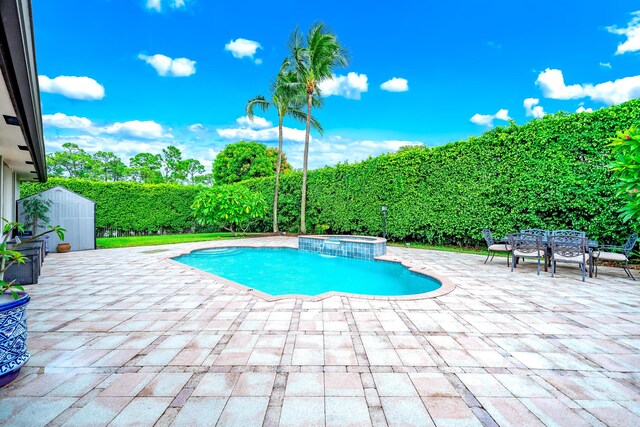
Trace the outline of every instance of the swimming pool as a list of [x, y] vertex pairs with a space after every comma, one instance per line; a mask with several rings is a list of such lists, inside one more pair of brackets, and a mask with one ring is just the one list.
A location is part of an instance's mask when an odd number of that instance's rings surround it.
[[293, 294], [315, 296], [330, 291], [381, 296], [399, 296], [421, 294], [439, 289], [442, 285], [440, 281], [428, 276], [412, 272], [400, 264], [391, 262], [358, 259], [304, 252], [287, 248], [261, 248], [234, 247], [199, 250], [173, 259], [184, 264], [227, 279], [274, 296]]

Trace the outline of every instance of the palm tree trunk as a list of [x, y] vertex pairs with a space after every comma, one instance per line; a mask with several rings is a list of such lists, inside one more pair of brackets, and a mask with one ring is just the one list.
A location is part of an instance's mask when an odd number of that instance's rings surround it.
[[302, 195], [301, 198], [301, 220], [300, 232], [304, 234], [306, 231], [306, 206], [307, 184], [308, 153], [309, 149], [310, 129], [311, 112], [312, 104], [312, 99], [313, 93], [308, 93], [308, 97], [307, 108], [308, 106], [306, 125], [305, 141], [303, 163]]
[[279, 233], [278, 224], [278, 196], [281, 165], [283, 145], [283, 115], [279, 115], [279, 144], [276, 168], [275, 187], [274, 191], [273, 214], [273, 233]]

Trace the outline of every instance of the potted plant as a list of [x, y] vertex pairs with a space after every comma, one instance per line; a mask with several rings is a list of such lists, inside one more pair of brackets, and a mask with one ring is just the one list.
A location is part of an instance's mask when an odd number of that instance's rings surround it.
[[20, 246], [55, 231], [62, 240], [65, 230], [59, 226], [51, 226], [45, 231], [25, 240], [18, 242], [9, 249], [8, 241], [14, 232], [24, 233], [24, 225], [18, 222], [10, 222], [4, 219], [2, 243], [0, 245], [0, 388], [17, 377], [22, 366], [26, 363], [30, 356], [26, 346], [27, 332], [27, 323], [26, 308], [30, 298], [22, 286], [14, 285], [14, 281], [8, 282], [4, 280], [5, 273], [9, 267], [16, 263], [20, 264], [25, 262], [26, 257], [19, 251]]
[[49, 224], [50, 219], [49, 214], [50, 208], [53, 203], [51, 200], [43, 198], [40, 194], [26, 199], [21, 202], [22, 206], [22, 210], [24, 213], [24, 221], [26, 230], [25, 235], [29, 234], [32, 236], [36, 235], [39, 227], [43, 227]]

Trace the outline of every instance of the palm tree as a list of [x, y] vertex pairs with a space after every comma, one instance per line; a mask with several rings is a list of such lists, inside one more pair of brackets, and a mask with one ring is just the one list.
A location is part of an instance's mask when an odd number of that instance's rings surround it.
[[[289, 60], [285, 59], [276, 77], [271, 89], [271, 101], [266, 100], [263, 96], [259, 95], [248, 101], [246, 108], [246, 114], [249, 120], [253, 122], [254, 116], [254, 111], [256, 107], [265, 112], [271, 105], [277, 110], [278, 116], [279, 143], [276, 167], [276, 174], [273, 207], [273, 229], [274, 233], [278, 233], [278, 202], [279, 186], [281, 167], [283, 148], [283, 119], [288, 116], [302, 123], [307, 120], [307, 114], [301, 109], [306, 101], [306, 93], [300, 89], [303, 87], [296, 81], [296, 75], [291, 69]], [[315, 118], [311, 117], [310, 122], [313, 127], [322, 135], [323, 129], [320, 124]], [[314, 105], [319, 105], [319, 99], [316, 97], [314, 101]]]
[[300, 83], [304, 85], [307, 99], [306, 129], [303, 162], [303, 172], [301, 206], [301, 218], [300, 229], [301, 233], [306, 233], [306, 204], [308, 157], [311, 121], [311, 112], [313, 104], [314, 95], [318, 93], [318, 84], [325, 80], [331, 79], [334, 75], [333, 70], [339, 66], [346, 67], [348, 62], [346, 50], [340, 45], [335, 35], [325, 29], [323, 23], [317, 23], [312, 26], [304, 40], [297, 28], [291, 36], [290, 47], [292, 56], [293, 68]]

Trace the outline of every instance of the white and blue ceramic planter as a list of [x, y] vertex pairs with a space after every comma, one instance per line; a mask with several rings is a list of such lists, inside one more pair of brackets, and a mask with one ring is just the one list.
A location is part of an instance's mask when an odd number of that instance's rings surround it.
[[8, 293], [0, 295], [0, 387], [4, 386], [17, 377], [21, 368], [28, 360], [30, 355], [27, 349], [27, 305], [31, 298], [27, 293], [19, 292], [20, 298], [16, 300]]

